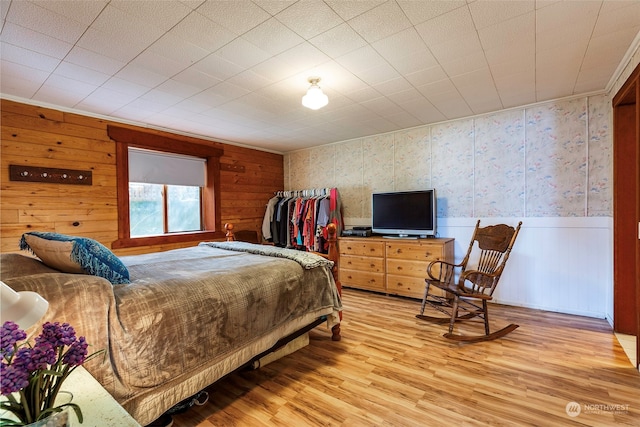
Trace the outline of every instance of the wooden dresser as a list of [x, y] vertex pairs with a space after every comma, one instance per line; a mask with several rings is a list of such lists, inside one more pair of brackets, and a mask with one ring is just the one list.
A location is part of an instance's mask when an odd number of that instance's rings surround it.
[[398, 295], [422, 299], [424, 291], [427, 264], [434, 260], [454, 261], [454, 238], [404, 239], [391, 239], [379, 237], [339, 237], [340, 260], [339, 275], [342, 286], [375, 291], [392, 295]]

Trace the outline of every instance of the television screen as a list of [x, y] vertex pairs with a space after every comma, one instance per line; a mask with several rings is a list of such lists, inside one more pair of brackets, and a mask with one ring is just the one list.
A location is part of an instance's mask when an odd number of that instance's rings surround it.
[[394, 235], [402, 237], [409, 236], [417, 236], [424, 237], [436, 235], [436, 199], [435, 188], [417, 191], [372, 193], [372, 232], [386, 235]]

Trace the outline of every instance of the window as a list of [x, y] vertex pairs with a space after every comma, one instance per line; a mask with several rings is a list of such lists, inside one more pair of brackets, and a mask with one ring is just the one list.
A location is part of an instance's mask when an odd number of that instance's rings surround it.
[[128, 147], [129, 167], [129, 201], [130, 237], [158, 235], [181, 232], [202, 231], [202, 189], [205, 185], [205, 159], [193, 157], [181, 156], [160, 152]]
[[118, 199], [118, 240], [111, 244], [114, 249], [130, 247], [166, 244], [215, 239], [225, 237], [220, 222], [219, 194], [220, 190], [220, 158], [224, 152], [212, 142], [207, 146], [204, 141], [191, 138], [168, 137], [160, 133], [144, 132], [127, 128], [108, 125], [107, 133], [116, 143], [117, 193]]

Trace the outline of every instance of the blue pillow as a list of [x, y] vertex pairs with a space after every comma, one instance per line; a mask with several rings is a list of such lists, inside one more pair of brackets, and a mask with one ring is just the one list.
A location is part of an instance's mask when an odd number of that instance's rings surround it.
[[40, 258], [46, 265], [64, 272], [89, 274], [105, 278], [113, 284], [122, 284], [130, 283], [128, 270], [118, 257], [105, 246], [95, 240], [89, 238], [72, 236], [51, 232], [29, 232], [22, 235], [20, 242], [20, 249], [28, 250]]

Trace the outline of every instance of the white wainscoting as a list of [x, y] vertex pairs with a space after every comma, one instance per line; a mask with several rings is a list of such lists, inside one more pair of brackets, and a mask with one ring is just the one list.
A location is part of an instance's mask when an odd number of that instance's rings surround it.
[[[493, 217], [488, 218], [437, 218], [438, 236], [455, 238], [455, 260], [459, 263], [466, 252], [476, 221], [480, 219], [482, 226], [501, 223], [516, 226], [518, 221], [522, 221], [523, 225], [498, 288], [494, 296], [494, 301], [499, 303], [590, 317], [605, 318], [613, 326], [613, 220], [609, 217], [542, 217], [512, 218]], [[371, 224], [371, 218], [345, 218], [346, 227]]]
[[460, 261], [466, 252], [475, 223], [479, 219], [482, 225], [505, 223], [515, 226], [521, 220], [523, 225], [500, 283], [494, 295], [494, 302], [591, 317], [606, 318], [612, 325], [613, 313], [613, 218], [597, 217], [557, 218], [553, 217], [535, 218], [524, 218], [438, 218], [438, 235], [445, 237], [454, 237], [456, 262]]

